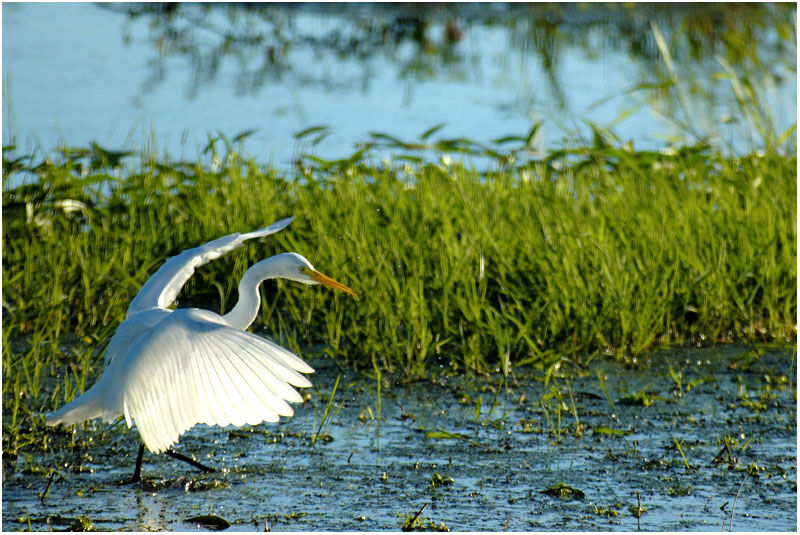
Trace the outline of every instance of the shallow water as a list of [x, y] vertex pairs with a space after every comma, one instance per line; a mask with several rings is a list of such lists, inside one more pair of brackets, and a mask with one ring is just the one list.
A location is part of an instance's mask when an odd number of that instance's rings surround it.
[[[193, 530], [206, 528], [185, 520], [200, 515], [217, 515], [232, 523], [231, 530], [397, 530], [427, 504], [416, 524], [430, 529], [444, 525], [451, 530], [636, 530], [728, 530], [732, 519], [734, 531], [794, 531], [797, 525], [796, 414], [795, 357], [790, 349], [765, 350], [762, 356], [733, 345], [701, 349], [679, 349], [656, 353], [636, 367], [598, 361], [570, 380], [553, 374], [546, 389], [540, 377], [518, 375], [517, 386], [451, 377], [382, 389], [379, 420], [375, 381], [344, 371], [332, 406], [341, 408], [327, 429], [331, 439], [309, 442], [318, 426], [338, 371], [329, 361], [317, 362], [311, 399], [281, 423], [234, 430], [197, 426], [183, 437], [176, 449], [222, 470], [205, 476], [166, 456], [145, 455], [142, 485], [123, 482], [132, 474], [137, 446], [136, 435], [122, 426], [79, 429], [76, 436], [93, 439], [95, 446], [70, 453], [64, 444], [55, 443], [52, 454], [5, 462], [3, 477], [3, 530], [64, 529], [82, 515], [103, 530]], [[561, 483], [584, 494], [560, 498], [541, 492]], [[47, 468], [59, 465], [43, 504], [39, 496], [47, 488]], [[604, 394], [596, 370], [600, 370], [614, 409]], [[636, 402], [634, 394], [644, 389], [646, 403]], [[636, 518], [638, 491], [643, 512]], [[563, 401], [559, 424], [557, 394]], [[724, 448], [727, 435], [731, 458]]]

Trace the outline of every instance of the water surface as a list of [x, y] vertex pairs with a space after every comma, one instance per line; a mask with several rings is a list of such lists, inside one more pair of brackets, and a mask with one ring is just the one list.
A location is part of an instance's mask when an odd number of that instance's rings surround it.
[[[582, 372], [571, 370], [572, 380], [555, 373], [545, 388], [541, 375], [521, 373], [514, 384], [443, 376], [433, 381], [383, 386], [379, 406], [374, 380], [336, 369], [329, 361], [317, 362], [310, 402], [296, 407], [296, 416], [281, 422], [237, 429], [198, 426], [182, 437], [178, 449], [222, 470], [205, 476], [166, 456], [145, 455], [142, 485], [124, 483], [132, 473], [137, 446], [136, 433], [103, 425], [75, 432], [82, 438], [91, 437], [94, 443], [71, 452], [62, 437], [48, 454], [5, 463], [3, 487], [3, 530], [64, 529], [82, 515], [104, 530], [193, 530], [206, 528], [185, 520], [200, 515], [217, 515], [232, 523], [231, 530], [397, 530], [427, 504], [418, 520], [423, 527], [481, 531], [578, 530], [718, 531], [732, 528], [736, 531], [794, 531], [797, 525], [796, 418], [796, 364], [792, 350], [749, 350], [735, 346], [657, 351], [634, 367], [597, 362]], [[332, 407], [341, 409], [324, 431], [330, 438], [310, 445], [337, 374], [343, 373]], [[543, 492], [561, 484], [580, 492], [560, 497]], [[43, 504], [38, 496], [46, 489], [48, 467], [57, 471]], [[599, 369], [611, 402], [596, 377]]]
[[[67, 3], [3, 4], [3, 144], [16, 143], [25, 151], [54, 149], [58, 145], [85, 146], [94, 140], [104, 147], [165, 150], [174, 158], [195, 159], [213, 136], [251, 132], [245, 147], [261, 161], [287, 167], [299, 153], [308, 152], [327, 158], [345, 157], [377, 130], [411, 141], [436, 124], [446, 123], [438, 137], [466, 137], [485, 144], [510, 134], [525, 135], [534, 123], [544, 123], [535, 142], [539, 149], [591, 143], [591, 122], [640, 148], [662, 149], [669, 144], [707, 140], [720, 147], [744, 152], [762, 147], [756, 126], [738, 104], [725, 64], [729, 63], [741, 82], [750, 85], [778, 135], [792, 125], [796, 117], [796, 49], [786, 27], [772, 28], [774, 5], [756, 11], [723, 6], [718, 13], [692, 8], [667, 10], [644, 6], [627, 10], [606, 6], [451, 6], [272, 6], [252, 9], [239, 6], [154, 6], [146, 8]], [[310, 139], [295, 140], [294, 135], [316, 124], [330, 128], [316, 145]], [[674, 71], [671, 76], [654, 37], [657, 30], [672, 48]], [[663, 88], [673, 78], [680, 82], [677, 88]]]

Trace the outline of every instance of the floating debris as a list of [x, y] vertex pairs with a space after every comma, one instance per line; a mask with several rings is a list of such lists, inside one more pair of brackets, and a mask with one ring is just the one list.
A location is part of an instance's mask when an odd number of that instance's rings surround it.
[[225, 519], [215, 515], [201, 515], [186, 519], [185, 521], [191, 523], [195, 523], [212, 530], [223, 530], [228, 528], [231, 524]]
[[432, 477], [430, 483], [432, 487], [442, 487], [451, 485], [454, 483], [454, 479], [449, 477], [445, 477], [440, 474], [435, 472]]
[[550, 487], [539, 492], [544, 494], [564, 500], [582, 500], [585, 496], [584, 492], [569, 486], [562, 482], [560, 482]]

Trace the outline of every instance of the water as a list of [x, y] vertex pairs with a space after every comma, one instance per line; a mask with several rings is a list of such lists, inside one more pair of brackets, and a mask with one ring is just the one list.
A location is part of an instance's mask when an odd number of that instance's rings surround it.
[[[374, 6], [337, 8], [284, 6], [273, 8], [268, 23], [246, 11], [235, 13], [237, 27], [274, 25], [294, 39], [274, 53], [280, 57], [274, 64], [265, 59], [263, 46], [218, 44], [231, 21], [224, 9], [212, 9], [209, 15], [186, 7], [179, 13], [205, 21], [195, 25], [178, 16], [171, 24], [146, 14], [130, 20], [124, 14], [92, 4], [3, 4], [3, 144], [17, 143], [22, 151], [53, 150], [57, 145], [84, 146], [95, 140], [103, 147], [165, 150], [175, 159], [195, 159], [208, 142], [208, 134], [233, 136], [254, 129], [245, 146], [249, 153], [285, 169], [303, 151], [330, 159], [347, 156], [374, 131], [387, 132], [406, 140], [417, 140], [424, 131], [440, 122], [448, 125], [436, 135], [443, 137], [466, 137], [484, 143], [510, 134], [525, 135], [534, 123], [545, 121], [535, 144], [542, 149], [592, 141], [586, 120], [614, 130], [622, 141], [633, 140], [636, 147], [660, 149], [672, 143], [697, 140], [667, 117], [681, 117], [673, 92], [631, 91], [639, 82], [659, 83], [656, 73], [664, 68], [657, 49], [649, 61], [640, 61], [623, 47], [608, 44], [626, 39], [624, 33], [609, 39], [603, 25], [560, 27], [568, 42], [540, 45], [536, 21], [483, 24], [480, 17], [504, 8], [466, 7], [456, 15], [431, 16], [425, 35], [431, 51], [422, 51], [413, 38], [365, 46], [365, 53], [350, 53], [344, 44], [367, 22], [395, 16]], [[720, 63], [714, 57], [678, 62], [693, 77], [684, 89], [690, 96], [690, 122], [714, 143], [745, 151], [760, 147], [752, 127], [739, 112]], [[796, 118], [796, 60], [785, 55], [762, 60], [769, 66], [750, 80], [782, 133]], [[327, 125], [331, 133], [315, 145], [292, 136], [314, 125]], [[770, 51], [776, 36], [765, 29], [757, 51]], [[590, 14], [577, 8], [567, 19], [586, 20]], [[652, 33], [645, 24], [645, 37], [652, 42]], [[667, 19], [663, 31], [670, 35]]]
[[[736, 531], [795, 531], [797, 524], [796, 364], [792, 350], [768, 350], [755, 353], [736, 346], [657, 351], [634, 368], [612, 363], [597, 363], [568, 379], [555, 374], [545, 390], [540, 377], [520, 375], [516, 386], [502, 387], [499, 382], [442, 377], [436, 381], [384, 387], [378, 409], [374, 380], [344, 371], [333, 404], [343, 406], [326, 430], [332, 440], [310, 444], [338, 371], [329, 361], [315, 362], [314, 392], [290, 420], [235, 430], [198, 426], [182, 437], [178, 449], [222, 470], [205, 476], [166, 456], [145, 455], [142, 485], [124, 483], [132, 473], [137, 445], [136, 433], [106, 426], [76, 431], [86, 446], [70, 451], [63, 438], [52, 444], [53, 451], [27, 459], [6, 460], [3, 473], [3, 530], [64, 529], [84, 514], [101, 530], [196, 530], [202, 527], [185, 519], [212, 514], [231, 522], [230, 530], [397, 530], [427, 504], [419, 519], [423, 527], [486, 531], [577, 530], [717, 531], [732, 528]], [[561, 483], [584, 494], [567, 500], [543, 492]], [[58, 469], [43, 504], [39, 496], [46, 489], [48, 467]], [[614, 407], [608, 402], [595, 373], [599, 368]], [[635, 394], [645, 390], [649, 404], [634, 403]], [[553, 385], [564, 402], [559, 418], [558, 404]]]

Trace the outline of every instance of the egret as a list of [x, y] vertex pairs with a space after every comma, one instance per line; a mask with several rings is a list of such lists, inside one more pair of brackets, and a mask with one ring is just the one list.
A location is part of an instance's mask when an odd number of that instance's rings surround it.
[[351, 289], [317, 271], [308, 260], [296, 253], [282, 253], [256, 263], [247, 270], [238, 285], [239, 300], [224, 316], [198, 308], [168, 309], [196, 268], [240, 246], [247, 240], [266, 236], [284, 229], [293, 219], [285, 218], [264, 229], [242, 234], [235, 233], [185, 251], [167, 260], [145, 283], [130, 304], [125, 317], [110, 340], [105, 352], [103, 373], [90, 389], [49, 416], [46, 421], [47, 425], [72, 424], [98, 418], [110, 423], [123, 415], [129, 429], [135, 421], [141, 440], [133, 481], [139, 481], [144, 447], [154, 453], [163, 452], [206, 471], [214, 470], [171, 450], [181, 435], [196, 424], [241, 426], [278, 421], [280, 416], [293, 416], [293, 411], [286, 401], [302, 403], [303, 399], [293, 387], [310, 387], [311, 383], [303, 374], [315, 371], [293, 353], [268, 340], [246, 331], [256, 318], [260, 304], [259, 285], [266, 279], [283, 278], [306, 284], [321, 284], [354, 295]]

